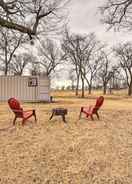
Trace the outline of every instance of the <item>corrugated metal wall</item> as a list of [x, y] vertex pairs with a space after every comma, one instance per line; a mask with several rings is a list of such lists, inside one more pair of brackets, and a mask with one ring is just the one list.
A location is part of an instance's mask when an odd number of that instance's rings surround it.
[[49, 95], [50, 87], [50, 83], [47, 77], [47, 80], [46, 78], [44, 82], [43, 78], [40, 77], [39, 80], [39, 96], [40, 100], [44, 100], [42, 99], [46, 98], [48, 102], [50, 99]]
[[41, 100], [48, 101], [49, 99], [49, 93], [50, 83], [48, 78], [46, 77], [37, 77], [38, 82], [38, 86], [34, 86], [30, 87], [28, 86], [29, 78], [31, 78], [31, 76], [0, 76], [0, 100], [3, 101], [7, 100], [11, 97], [15, 97], [21, 100], [26, 101], [36, 101]]

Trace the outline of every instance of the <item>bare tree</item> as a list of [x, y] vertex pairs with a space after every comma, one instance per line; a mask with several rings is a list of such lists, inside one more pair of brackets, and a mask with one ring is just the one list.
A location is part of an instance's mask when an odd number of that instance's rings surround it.
[[41, 75], [41, 73], [40, 66], [38, 62], [33, 62], [32, 61], [31, 66], [29, 70], [31, 75]]
[[32, 39], [32, 36], [37, 34], [39, 27], [40, 29], [41, 24], [44, 24], [46, 30], [49, 25], [50, 25], [50, 29], [51, 28], [53, 24], [54, 26], [61, 22], [64, 18], [64, 7], [68, 1], [69, 0], [61, 0], [63, 1], [57, 0], [23, 0], [25, 1], [19, 0], [0, 0], [0, 26], [19, 31], [28, 34]]
[[3, 29], [1, 29], [0, 32], [0, 58], [2, 62], [1, 64], [2, 68], [1, 66], [2, 71], [4, 71], [4, 74], [7, 75], [9, 70], [9, 66], [11, 62], [12, 58], [15, 53], [17, 49], [20, 45], [23, 39], [22, 38], [22, 34], [17, 34], [12, 31]]
[[[125, 76], [124, 76], [122, 71], [120, 70], [122, 70], [119, 66], [117, 71], [119, 71], [115, 73], [112, 80], [112, 88], [116, 90], [122, 89], [123, 88], [124, 90], [125, 86], [124, 85], [126, 82]], [[127, 89], [127, 84], [126, 87]]]
[[78, 91], [79, 81], [81, 78], [82, 92], [82, 97], [84, 97], [85, 82], [87, 82], [89, 89], [89, 93], [91, 93], [93, 79], [95, 78], [96, 74], [100, 67], [99, 62], [100, 64], [100, 57], [98, 53], [99, 53], [102, 46], [99, 41], [97, 41], [95, 34], [92, 33], [88, 35], [74, 35], [73, 33], [71, 36], [67, 30], [63, 41], [62, 48], [66, 54], [67, 55], [67, 59], [74, 67], [75, 72], [76, 70], [77, 82], [77, 89]]
[[15, 75], [22, 75], [24, 71], [24, 70], [26, 67], [31, 61], [29, 59], [28, 55], [25, 53], [21, 53], [23, 54], [15, 55], [14, 56], [12, 62], [10, 64], [10, 71]]
[[[62, 43], [62, 49], [64, 52], [65, 53], [67, 62], [73, 66], [70, 67], [72, 67], [76, 74], [76, 96], [78, 95], [79, 83], [80, 78], [82, 79], [82, 97], [84, 96], [84, 85], [83, 80], [84, 82], [83, 75], [82, 78], [81, 77], [81, 72], [79, 66], [79, 57], [78, 59], [79, 54], [79, 50], [78, 48], [81, 41], [81, 36], [79, 39], [79, 36], [77, 35], [70, 35], [69, 31], [66, 28], [64, 36]], [[78, 40], [80, 39], [80, 41]], [[83, 40], [83, 37], [82, 38]]]
[[107, 0], [103, 7], [99, 8], [101, 9], [101, 13], [103, 14], [103, 22], [107, 24], [109, 27], [109, 28], [113, 27], [117, 29], [124, 28], [126, 28], [130, 30], [132, 29], [132, 1], [130, 0]]
[[[99, 79], [103, 85], [103, 94], [106, 94], [107, 88], [108, 83], [109, 83], [114, 76], [117, 71], [117, 69], [118, 67], [114, 65], [113, 64], [111, 59], [109, 59], [109, 55], [111, 55], [105, 52], [107, 51], [102, 51], [102, 55], [101, 66], [100, 70], [98, 71], [98, 75]], [[111, 90], [111, 87], [110, 88]]]
[[68, 75], [70, 82], [71, 80], [71, 87], [72, 91], [74, 91], [75, 85], [74, 84], [76, 80], [75, 73], [74, 69], [71, 68], [69, 71], [69, 75], [68, 73], [69, 77]]
[[104, 46], [105, 45], [103, 45], [97, 40], [95, 35], [94, 34], [90, 34], [88, 39], [87, 41], [89, 44], [86, 50], [83, 61], [84, 61], [84, 66], [82, 66], [82, 72], [86, 81], [88, 86], [89, 94], [91, 94], [93, 83], [93, 82], [95, 79], [99, 70], [101, 69], [102, 65], [101, 66], [102, 62], [101, 64], [102, 56], [101, 51]]
[[77, 54], [78, 62], [77, 62], [79, 69], [82, 82], [82, 95], [83, 93], [85, 80], [86, 82], [89, 90], [89, 94], [91, 94], [92, 87], [93, 83], [93, 81], [95, 78], [97, 73], [101, 66], [100, 64], [101, 58], [100, 51], [103, 47], [103, 45], [97, 40], [95, 35], [94, 33], [90, 33], [82, 38], [77, 36]]
[[[26, 68], [28, 72], [32, 75], [39, 75], [41, 74], [40, 67], [38, 60], [38, 57], [36, 55], [35, 56], [33, 52], [29, 50], [29, 52], [25, 52], [19, 55], [21, 55], [20, 61], [21, 60], [20, 62], [19, 60], [17, 64], [17, 61], [14, 63], [12, 64], [16, 66], [17, 65], [17, 69], [14, 68], [14, 71], [15, 69], [16, 73], [19, 73], [20, 70], [24, 70]], [[18, 57], [17, 57], [14, 59], [18, 60]]]
[[120, 63], [120, 65], [125, 74], [128, 88], [128, 94], [129, 96], [132, 95], [132, 43], [128, 42], [127, 43], [121, 44], [115, 48], [114, 49], [115, 54], [118, 58]]
[[68, 41], [69, 40], [66, 41], [66, 39], [62, 45], [63, 51], [65, 52], [66, 56], [66, 60], [68, 61], [68, 65], [72, 65], [70, 66], [75, 72], [76, 78], [76, 82], [75, 89], [76, 87], [75, 91], [75, 95], [78, 96], [79, 84], [80, 76], [80, 72], [76, 56], [75, 55], [74, 50], [73, 49], [75, 48], [69, 48], [71, 47], [67, 44], [69, 43], [64, 43]]
[[48, 39], [44, 40], [42, 40], [40, 41], [40, 45], [38, 47], [38, 54], [40, 58], [40, 59], [39, 63], [42, 71], [45, 72], [47, 76], [49, 76], [54, 72], [55, 72], [56, 67], [58, 67], [58, 65], [62, 64], [64, 57], [64, 56], [58, 46], [56, 46], [56, 43]]
[[111, 78], [108, 83], [109, 87], [109, 93], [112, 94], [112, 90], [115, 89], [113, 90], [118, 90], [123, 88], [123, 90], [125, 86], [124, 85], [126, 81], [125, 76], [124, 76], [121, 68], [119, 64], [114, 64], [112, 68], [112, 74], [113, 74]]

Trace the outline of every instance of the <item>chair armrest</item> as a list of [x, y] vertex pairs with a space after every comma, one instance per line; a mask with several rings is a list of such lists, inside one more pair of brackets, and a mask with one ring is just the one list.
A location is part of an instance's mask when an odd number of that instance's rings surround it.
[[83, 112], [88, 113], [92, 113], [92, 112], [94, 108], [93, 104], [92, 106], [91, 104], [90, 106], [81, 107], [83, 108]]
[[31, 109], [29, 110], [23, 111], [24, 113], [27, 112], [31, 112], [35, 111], [35, 109]]
[[89, 110], [94, 108], [94, 106], [92, 105], [88, 106], [84, 106], [83, 109], [88, 109]]
[[22, 113], [23, 111], [23, 109], [18, 110], [16, 109], [12, 109], [13, 112], [18, 113]]

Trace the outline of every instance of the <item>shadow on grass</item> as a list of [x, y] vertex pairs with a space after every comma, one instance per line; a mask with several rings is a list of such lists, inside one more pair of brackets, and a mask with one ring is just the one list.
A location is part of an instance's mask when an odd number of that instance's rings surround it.
[[1, 132], [9, 131], [10, 129], [11, 132], [15, 130], [16, 128], [17, 127], [10, 125], [12, 126], [4, 127], [6, 128], [1, 128], [0, 131]]

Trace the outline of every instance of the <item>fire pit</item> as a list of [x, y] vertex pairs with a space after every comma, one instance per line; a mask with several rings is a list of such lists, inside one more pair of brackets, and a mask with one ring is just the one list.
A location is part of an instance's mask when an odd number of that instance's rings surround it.
[[50, 118], [50, 121], [53, 117], [54, 116], [62, 116], [62, 120], [66, 123], [65, 116], [68, 112], [67, 109], [63, 108], [54, 108], [56, 109], [52, 109], [52, 114]]

